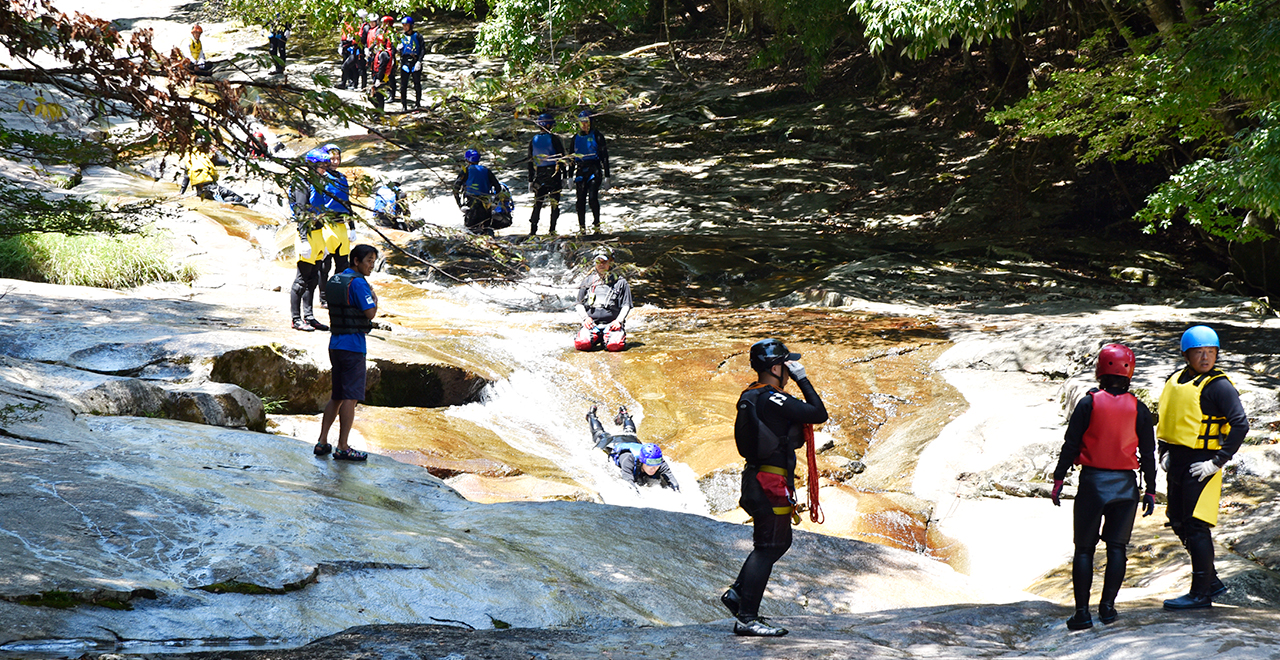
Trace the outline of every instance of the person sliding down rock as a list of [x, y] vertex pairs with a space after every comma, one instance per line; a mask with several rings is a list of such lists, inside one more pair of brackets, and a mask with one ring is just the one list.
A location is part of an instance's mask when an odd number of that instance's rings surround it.
[[1093, 626], [1088, 606], [1093, 575], [1093, 557], [1099, 538], [1106, 542], [1106, 568], [1098, 611], [1100, 621], [1105, 624], [1113, 623], [1118, 616], [1115, 601], [1126, 572], [1126, 546], [1130, 539], [1139, 500], [1138, 486], [1134, 470], [1141, 468], [1146, 488], [1141, 500], [1144, 518], [1153, 514], [1156, 470], [1153, 425], [1149, 409], [1128, 390], [1135, 365], [1134, 353], [1122, 344], [1108, 344], [1102, 348], [1097, 359], [1095, 375], [1101, 388], [1091, 389], [1076, 406], [1070, 418], [1056, 469], [1051, 497], [1054, 505], [1059, 506], [1064, 480], [1073, 464], [1081, 465], [1080, 485], [1074, 503], [1074, 552], [1072, 574], [1076, 612], [1065, 623], [1070, 630], [1083, 630]]
[[607, 433], [596, 416], [597, 408], [594, 404], [585, 417], [591, 429], [596, 448], [605, 451], [618, 468], [623, 478], [642, 486], [654, 480], [664, 487], [679, 491], [678, 483], [670, 467], [666, 462], [658, 445], [651, 443], [639, 443], [637, 436], [637, 427], [625, 407], [620, 408], [613, 422], [622, 427], [623, 433], [615, 435]]
[[1219, 337], [1211, 328], [1202, 325], [1189, 328], [1182, 336], [1181, 349], [1187, 366], [1167, 379], [1159, 401], [1157, 430], [1161, 465], [1166, 469], [1168, 481], [1168, 524], [1185, 546], [1191, 558], [1192, 578], [1189, 594], [1164, 601], [1164, 608], [1171, 610], [1208, 608], [1228, 588], [1217, 578], [1211, 529], [1216, 525], [1222, 484], [1222, 469], [1239, 449], [1249, 429], [1248, 420], [1235, 387], [1223, 372], [1215, 368], [1219, 350]]
[[576, 309], [582, 320], [582, 325], [573, 342], [578, 350], [591, 350], [602, 345], [609, 351], [622, 351], [625, 347], [626, 334], [624, 323], [633, 306], [631, 290], [626, 279], [610, 272], [613, 262], [613, 251], [603, 245], [593, 252], [594, 270], [583, 280], [578, 292]]
[[[769, 623], [759, 615], [759, 609], [773, 566], [788, 550], [792, 541], [792, 521], [800, 522], [795, 512], [795, 449], [804, 445], [811, 434], [811, 425], [825, 422], [829, 417], [824, 405], [799, 362], [800, 354], [791, 352], [778, 339], [766, 339], [753, 344], [750, 350], [750, 363], [757, 379], [740, 396], [735, 424], [735, 440], [746, 461], [742, 476], [742, 492], [739, 504], [753, 519], [753, 550], [745, 561], [735, 582], [721, 597], [721, 602], [736, 618], [734, 633], [740, 636], [784, 636], [787, 630]], [[804, 401], [783, 392], [789, 378], [793, 378], [804, 396]]]

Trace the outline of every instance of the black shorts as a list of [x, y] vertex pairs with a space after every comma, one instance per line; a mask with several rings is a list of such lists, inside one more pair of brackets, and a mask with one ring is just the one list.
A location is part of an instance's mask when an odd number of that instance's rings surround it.
[[1139, 493], [1135, 472], [1131, 470], [1111, 470], [1084, 466], [1081, 470], [1080, 482], [1074, 505], [1074, 543], [1079, 547], [1095, 547], [1099, 539], [1108, 543], [1127, 544], [1130, 540], [1139, 501]]
[[363, 353], [331, 348], [329, 354], [331, 361], [332, 390], [331, 399], [336, 400], [348, 400], [363, 401], [365, 395], [366, 373], [365, 359], [366, 355]]

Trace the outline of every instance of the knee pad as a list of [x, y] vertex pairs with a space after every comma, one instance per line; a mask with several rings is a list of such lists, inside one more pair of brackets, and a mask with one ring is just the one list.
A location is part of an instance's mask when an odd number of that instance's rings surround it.
[[575, 348], [582, 351], [589, 350], [593, 347], [594, 341], [594, 333], [591, 329], [583, 327], [579, 329], [574, 341]]
[[624, 329], [607, 330], [604, 337], [605, 347], [607, 351], [614, 352], [621, 351], [625, 346], [625, 342], [626, 334]]

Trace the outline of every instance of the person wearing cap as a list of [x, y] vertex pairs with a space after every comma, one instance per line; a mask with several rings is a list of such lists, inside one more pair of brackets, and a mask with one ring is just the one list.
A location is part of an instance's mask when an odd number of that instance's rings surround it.
[[565, 154], [565, 148], [561, 137], [552, 131], [555, 125], [555, 120], [550, 113], [542, 113], [535, 122], [539, 132], [531, 138], [528, 153], [528, 176], [529, 190], [535, 196], [530, 222], [530, 235], [536, 235], [542, 207], [545, 201], [550, 207], [550, 219], [549, 234], [556, 234], [556, 225], [560, 212], [559, 206], [563, 184], [561, 168]]
[[408, 85], [411, 77], [414, 85], [415, 95], [414, 107], [419, 109], [421, 100], [421, 75], [422, 59], [425, 54], [425, 46], [421, 35], [414, 31], [414, 20], [412, 16], [405, 16], [402, 20], [403, 31], [399, 43], [399, 50], [401, 86], [400, 90], [402, 110], [407, 110], [408, 104], [407, 97]]
[[191, 31], [191, 40], [189, 44], [190, 63], [188, 67], [191, 72], [196, 75], [206, 76], [212, 74], [212, 64], [207, 61], [205, 56], [201, 39], [203, 31], [203, 29], [199, 24], [195, 24]]
[[286, 49], [288, 37], [291, 29], [291, 23], [284, 19], [283, 15], [278, 11], [266, 27], [269, 45], [269, 52], [274, 67], [272, 73], [277, 75], [284, 73], [286, 62]]
[[[792, 541], [791, 522], [800, 520], [795, 513], [795, 450], [805, 444], [814, 424], [821, 424], [829, 418], [825, 407], [800, 362], [800, 353], [791, 353], [779, 339], [765, 339], [752, 345], [749, 352], [750, 364], [757, 378], [740, 396], [735, 424], [735, 439], [741, 453], [746, 445], [762, 446], [761, 455], [748, 458], [742, 474], [742, 490], [739, 504], [753, 519], [753, 549], [745, 561], [734, 583], [721, 597], [721, 602], [735, 617], [734, 634], [741, 636], [779, 637], [787, 634], [787, 630], [771, 624], [759, 615], [759, 608], [774, 565], [788, 551]], [[794, 379], [805, 399], [797, 399], [784, 391], [789, 379]], [[756, 436], [769, 438], [770, 442], [759, 444]]]
[[590, 206], [594, 220], [594, 230], [600, 231], [600, 219], [599, 191], [610, 175], [610, 161], [604, 136], [592, 124], [593, 113], [589, 110], [583, 110], [578, 113], [579, 130], [572, 138], [573, 163], [569, 175], [575, 179], [576, 207], [580, 231], [586, 231], [585, 217], [586, 207]]
[[1125, 576], [1127, 559], [1126, 552], [1140, 500], [1135, 470], [1141, 470], [1146, 487], [1141, 503], [1144, 518], [1154, 513], [1156, 465], [1152, 415], [1148, 408], [1129, 391], [1130, 380], [1134, 372], [1135, 358], [1133, 352], [1123, 344], [1108, 344], [1102, 348], [1097, 359], [1095, 376], [1100, 388], [1093, 388], [1077, 403], [1071, 415], [1055, 471], [1051, 497], [1054, 505], [1059, 506], [1065, 478], [1073, 465], [1082, 465], [1074, 505], [1074, 549], [1072, 577], [1076, 611], [1066, 624], [1069, 630], [1083, 630], [1093, 626], [1088, 606], [1093, 578], [1093, 558], [1099, 539], [1106, 541], [1106, 567], [1098, 610], [1100, 621], [1105, 624], [1113, 623], [1118, 616], [1115, 601]]
[[582, 326], [575, 338], [575, 347], [579, 350], [589, 350], [602, 345], [609, 351], [621, 351], [625, 346], [625, 321], [633, 306], [631, 290], [627, 280], [610, 271], [613, 265], [613, 251], [602, 245], [593, 252], [593, 269], [581, 283], [577, 297], [576, 309], [581, 319]]
[[1186, 595], [1164, 601], [1164, 609], [1177, 610], [1208, 608], [1227, 589], [1216, 574], [1211, 529], [1216, 526], [1222, 483], [1222, 469], [1240, 447], [1249, 429], [1248, 420], [1235, 387], [1226, 375], [1216, 368], [1220, 345], [1217, 333], [1207, 326], [1197, 325], [1185, 331], [1181, 339], [1181, 350], [1186, 366], [1169, 377], [1160, 395], [1156, 433], [1159, 443], [1160, 462], [1168, 474], [1168, 524], [1188, 551], [1192, 569], [1190, 590]]
[[586, 416], [596, 448], [604, 451], [619, 470], [623, 478], [640, 486], [655, 482], [663, 487], [679, 491], [678, 483], [659, 446], [653, 443], [642, 443], [638, 441], [636, 424], [625, 407], [621, 407], [614, 420], [615, 425], [622, 426], [622, 434], [611, 434], [606, 431], [597, 417], [597, 406], [593, 405]]

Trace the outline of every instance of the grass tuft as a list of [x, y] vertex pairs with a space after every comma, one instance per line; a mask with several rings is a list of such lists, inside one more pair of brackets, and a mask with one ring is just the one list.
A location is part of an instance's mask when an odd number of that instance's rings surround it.
[[171, 261], [165, 236], [153, 231], [147, 233], [115, 236], [99, 234], [73, 236], [53, 233], [27, 234], [0, 239], [0, 277], [60, 284], [121, 289], [162, 281], [192, 282], [198, 274], [192, 264], [176, 264]]

